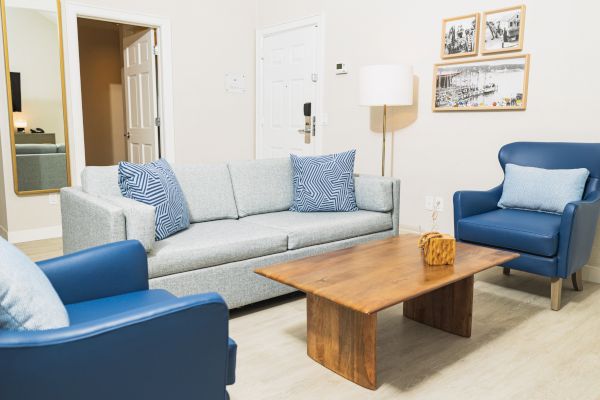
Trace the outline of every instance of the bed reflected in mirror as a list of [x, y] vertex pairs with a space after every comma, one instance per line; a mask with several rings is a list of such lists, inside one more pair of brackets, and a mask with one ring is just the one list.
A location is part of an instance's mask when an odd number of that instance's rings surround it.
[[5, 54], [5, 62], [12, 141], [13, 173], [15, 192], [20, 195], [33, 194], [57, 191], [62, 187], [70, 185], [68, 142], [64, 97], [64, 80], [60, 25], [60, 6], [57, 0], [2, 0], [2, 11]]

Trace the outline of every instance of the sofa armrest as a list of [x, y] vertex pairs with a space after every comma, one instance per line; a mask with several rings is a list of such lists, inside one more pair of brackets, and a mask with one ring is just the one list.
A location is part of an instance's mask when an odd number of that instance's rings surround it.
[[595, 191], [588, 194], [583, 200], [569, 203], [566, 206], [563, 212], [559, 234], [558, 269], [558, 276], [566, 278], [583, 266], [589, 261], [600, 213], [600, 191]]
[[111, 243], [40, 262], [37, 263], [47, 276], [60, 297], [64, 304], [69, 304], [123, 294], [148, 289], [148, 277], [147, 256], [139, 241], [123, 241], [121, 242]]
[[392, 178], [361, 174], [355, 176], [355, 192], [357, 205], [359, 209], [378, 212], [392, 213], [394, 234], [398, 235], [399, 224], [400, 180]]
[[454, 226], [455, 236], [457, 240], [460, 240], [458, 229], [458, 221], [463, 218], [495, 210], [499, 207], [497, 205], [502, 193], [502, 184], [496, 187], [487, 191], [459, 191], [455, 192], [453, 197], [454, 213]]
[[85, 193], [79, 187], [65, 187], [60, 190], [63, 238], [63, 250], [64, 254], [107, 243], [124, 240], [126, 239], [125, 217], [122, 209], [101, 199], [96, 196]]
[[203, 398], [224, 400], [227, 375], [228, 333], [228, 309], [221, 297], [214, 293], [175, 298], [159, 304], [136, 309], [61, 329], [30, 332], [0, 331], [0, 390], [3, 399], [45, 399], [50, 392], [52, 398], [97, 400], [114, 398], [173, 399]]
[[125, 220], [126, 238], [129, 240], [137, 240], [141, 242], [147, 252], [151, 251], [155, 242], [155, 207], [121, 196], [100, 196], [100, 198], [120, 208], [124, 214]]

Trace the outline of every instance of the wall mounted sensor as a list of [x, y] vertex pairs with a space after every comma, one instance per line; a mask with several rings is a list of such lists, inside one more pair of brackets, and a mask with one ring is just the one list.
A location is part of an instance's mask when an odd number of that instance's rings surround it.
[[340, 75], [347, 74], [348, 72], [346, 68], [346, 64], [344, 63], [337, 63], [336, 66], [336, 75]]

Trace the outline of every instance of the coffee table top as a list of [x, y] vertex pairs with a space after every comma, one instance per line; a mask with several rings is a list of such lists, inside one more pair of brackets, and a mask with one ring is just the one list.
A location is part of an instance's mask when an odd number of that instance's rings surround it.
[[375, 241], [320, 255], [257, 269], [256, 273], [279, 282], [296, 288], [303, 292], [319, 296], [356, 311], [371, 314], [463, 279], [494, 266], [501, 265], [520, 256], [516, 253], [463, 243], [457, 243], [455, 264], [451, 266], [428, 266], [424, 264], [420, 250], [417, 245], [419, 236], [415, 234], [404, 234], [397, 237]]

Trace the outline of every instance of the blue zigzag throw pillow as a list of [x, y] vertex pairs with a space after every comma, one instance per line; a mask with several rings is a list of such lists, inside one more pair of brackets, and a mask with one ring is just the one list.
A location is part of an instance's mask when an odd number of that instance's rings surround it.
[[120, 162], [118, 168], [118, 176], [120, 189], [123, 196], [155, 207], [155, 240], [161, 240], [177, 232], [188, 228], [190, 224], [188, 207], [180, 186], [170, 166], [166, 160], [161, 159], [148, 164], [137, 164], [126, 162]]
[[308, 212], [315, 212], [358, 211], [355, 198], [354, 179], [353, 175], [355, 155], [355, 150], [329, 155], [310, 157], [303, 157], [290, 154], [293, 167], [293, 177], [294, 195], [293, 204], [289, 211]]

